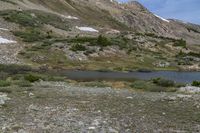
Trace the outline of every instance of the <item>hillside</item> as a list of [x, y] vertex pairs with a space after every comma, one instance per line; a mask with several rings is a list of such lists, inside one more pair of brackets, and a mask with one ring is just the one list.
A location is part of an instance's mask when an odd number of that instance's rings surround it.
[[10, 45], [2, 46], [2, 50], [1, 55], [5, 55], [7, 50], [7, 57], [1, 58], [1, 62], [8, 63], [20, 63], [29, 64], [35, 66], [46, 66], [50, 68], [58, 67], [63, 68], [98, 70], [104, 69], [122, 71], [120, 70], [153, 69], [159, 69], [176, 70], [180, 69], [189, 70], [199, 70], [200, 33], [200, 26], [175, 20], [167, 20], [151, 13], [139, 3], [134, 1], [129, 3], [123, 4], [108, 0], [83, 0], [79, 1], [73, 0], [42, 0], [18, 0], [14, 1], [10, 0], [0, 0], [0, 28], [4, 28], [8, 30], [0, 30], [0, 36], [6, 37], [18, 41], [11, 47], [15, 47], [10, 51]]

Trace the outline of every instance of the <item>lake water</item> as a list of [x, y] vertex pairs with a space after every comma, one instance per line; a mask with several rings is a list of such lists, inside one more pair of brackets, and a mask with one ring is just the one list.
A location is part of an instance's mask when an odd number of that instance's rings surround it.
[[162, 71], [144, 72], [126, 72], [128, 73], [122, 72], [108, 72], [90, 71], [81, 71], [77, 70], [79, 71], [65, 71], [64, 74], [65, 75], [70, 79], [77, 80], [127, 80], [138, 79], [149, 80], [153, 78], [156, 78], [161, 77], [167, 79], [168, 79], [181, 83], [190, 83], [195, 80], [200, 81], [200, 72], [186, 72], [168, 71]]

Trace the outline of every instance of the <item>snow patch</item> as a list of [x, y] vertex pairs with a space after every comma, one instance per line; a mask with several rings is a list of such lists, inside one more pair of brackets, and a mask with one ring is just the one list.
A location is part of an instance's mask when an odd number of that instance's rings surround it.
[[155, 16], [164, 21], [169, 23], [170, 21], [157, 15], [155, 14], [154, 13]]
[[0, 30], [7, 31], [8, 31], [8, 29], [2, 28], [0, 28]]
[[71, 19], [78, 20], [78, 18], [73, 16], [68, 15], [70, 16], [68, 16], [62, 15], [60, 16], [64, 18]]
[[0, 44], [12, 43], [16, 43], [16, 41], [6, 39], [0, 36]]
[[93, 28], [89, 27], [80, 27], [76, 26], [76, 28], [82, 31], [91, 32], [99, 32], [99, 31]]

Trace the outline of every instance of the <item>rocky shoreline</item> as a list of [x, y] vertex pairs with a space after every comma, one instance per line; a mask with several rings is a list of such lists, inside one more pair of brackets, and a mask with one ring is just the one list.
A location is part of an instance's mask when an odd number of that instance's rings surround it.
[[179, 92], [175, 93], [161, 93], [139, 92], [123, 89], [113, 89], [108, 87], [104, 88], [98, 87], [83, 87], [61, 82], [37, 82], [33, 87], [27, 88], [18, 88], [12, 87], [6, 88], [12, 92], [7, 95], [3, 94], [5, 100], [5, 96], [9, 98], [0, 109], [0, 132], [4, 133], [11, 132], [21, 133], [38, 132], [52, 132], [56, 133], [63, 132], [110, 132], [115, 133], [152, 132], [187, 132], [194, 131], [198, 132], [200, 129], [199, 120], [199, 103], [200, 101], [199, 94], [187, 94]]

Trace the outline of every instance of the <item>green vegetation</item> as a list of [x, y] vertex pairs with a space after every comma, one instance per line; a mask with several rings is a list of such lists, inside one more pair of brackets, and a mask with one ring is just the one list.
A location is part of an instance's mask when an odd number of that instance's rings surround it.
[[108, 85], [101, 81], [94, 81], [92, 82], [88, 82], [84, 83], [84, 86], [89, 87], [103, 87], [101, 88], [106, 87], [110, 87]]
[[19, 81], [15, 83], [15, 84], [19, 86], [20, 87], [31, 87], [32, 85], [30, 81], [22, 80]]
[[102, 46], [102, 47], [112, 45], [112, 42], [107, 38], [101, 35], [97, 38], [97, 45]]
[[[117, 37], [105, 37], [104, 35], [100, 35], [97, 37], [80, 37], [76, 36], [78, 37], [62, 40], [57, 40], [60, 41], [65, 41], [71, 43], [76, 43], [83, 44], [87, 43], [92, 46], [95, 45], [103, 47], [114, 45], [118, 46], [122, 49], [125, 48], [123, 49], [127, 48], [126, 49], [134, 47], [133, 45], [135, 45], [135, 42], [130, 42], [129, 43], [127, 39], [121, 36]], [[131, 41], [130, 39], [129, 42], [130, 40]]]
[[130, 87], [136, 89], [147, 91], [154, 92], [172, 92], [176, 91], [176, 87], [170, 83], [168, 82], [170, 81], [164, 80], [156, 79], [156, 82], [148, 81], [138, 80], [130, 84]]
[[[35, 10], [23, 11], [19, 11], [10, 10], [6, 11], [0, 11], [0, 16], [3, 16], [7, 21], [12, 22], [19, 24], [22, 28], [18, 31], [13, 31], [14, 35], [22, 39], [22, 41], [29, 43], [19, 54], [19, 58], [21, 58], [25, 61], [33, 65], [39, 65], [46, 64], [52, 67], [66, 68], [89, 69], [93, 70], [106, 69], [117, 71], [124, 71], [135, 70], [143, 68], [148, 69], [159, 69], [174, 70], [178, 69], [179, 66], [188, 62], [180, 59], [186, 55], [185, 53], [181, 53], [181, 55], [175, 56], [175, 54], [179, 52], [176, 49], [169, 54], [169, 47], [164, 44], [169, 44], [176, 47], [186, 48], [186, 43], [183, 39], [177, 40], [170, 38], [159, 36], [153, 33], [138, 33], [134, 34], [129, 38], [125, 32], [120, 34], [112, 35], [86, 36], [80, 36], [63, 38], [56, 33], [51, 30], [47, 29], [44, 25], [50, 25], [57, 28], [65, 30], [70, 30], [71, 24], [70, 26], [71, 20], [65, 19], [58, 15]], [[83, 62], [72, 60], [66, 53], [66, 49], [64, 48], [68, 48], [76, 53], [83, 50], [85, 55], [88, 56], [89, 62]], [[157, 65], [156, 62], [170, 62], [170, 65], [162, 68]], [[106, 48], [110, 48], [114, 49], [113, 54], [109, 54], [105, 55], [104, 53]], [[157, 46], [152, 46], [150, 50], [148, 46], [144, 46], [147, 41], [151, 42]], [[191, 52], [187, 54], [192, 56], [199, 57], [198, 53]], [[146, 40], [140, 42], [140, 36], [145, 36]], [[103, 57], [93, 56], [89, 56], [94, 53]], [[92, 46], [98, 47], [97, 49], [93, 49]], [[173, 61], [177, 59], [178, 63]], [[105, 20], [109, 21], [110, 19]]]
[[152, 80], [154, 84], [156, 84], [163, 87], [174, 87], [175, 86], [175, 82], [174, 81], [161, 78], [156, 78]]
[[36, 17], [35, 17], [28, 12], [26, 12], [10, 10], [11, 11], [4, 11], [0, 12], [0, 15], [4, 17], [3, 18], [7, 21], [16, 23], [21, 25], [24, 26], [36, 27], [40, 26], [40, 24], [37, 20]]
[[27, 74], [29, 75], [25, 75], [24, 78], [26, 80], [30, 82], [35, 82], [40, 80], [42, 78], [40, 76], [33, 74]]
[[95, 37], [82, 37], [76, 36], [75, 38], [71, 38], [63, 41], [66, 41], [70, 43], [82, 43], [80, 44], [84, 43], [88, 43], [92, 44], [96, 42], [97, 38]]
[[185, 40], [181, 39], [180, 40], [176, 40], [174, 43], [174, 46], [178, 46], [181, 47], [186, 48], [187, 43], [186, 42]]
[[71, 46], [73, 47], [69, 48], [73, 51], [85, 51], [86, 49], [86, 47], [80, 44], [75, 44]]
[[5, 87], [13, 85], [16, 85], [20, 87], [30, 87], [33, 85], [30, 83], [36, 82], [40, 80], [47, 81], [64, 81], [65, 79], [65, 77], [57, 75], [53, 73], [50, 73], [47, 69], [46, 71], [38, 69], [33, 69], [28, 66], [12, 65], [0, 65], [0, 73], [4, 74], [3, 75], [0, 80], [0, 87]]
[[24, 31], [18, 31], [14, 32], [14, 35], [19, 37], [23, 39], [24, 42], [33, 42], [42, 40], [48, 37], [48, 36], [43, 33], [38, 29], [34, 28], [29, 28]]
[[69, 26], [66, 24], [70, 23], [66, 20], [63, 20], [60, 16], [53, 14], [40, 11], [35, 10], [21, 11], [12, 10], [8, 10], [6, 11], [2, 11], [0, 12], [0, 16], [4, 16], [2, 17], [7, 21], [19, 24], [19, 25], [27, 27], [42, 27], [44, 23], [45, 24], [51, 25], [57, 28], [65, 30], [69, 30]]
[[190, 52], [186, 55], [195, 57], [200, 58], [200, 52], [198, 53]]
[[136, 81], [134, 82], [129, 86], [136, 89], [147, 89], [149, 86], [150, 85], [145, 82], [147, 81]]
[[192, 86], [200, 87], [200, 81], [193, 81]]
[[0, 80], [0, 87], [6, 87], [11, 85], [11, 83], [5, 80]]
[[190, 56], [200, 58], [200, 53], [191, 52], [187, 53], [184, 53], [182, 50], [178, 53], [177, 57], [183, 57]]
[[29, 72], [34, 70], [29, 66], [19, 65], [11, 64], [13, 65], [8, 65], [0, 64], [0, 72], [1, 72], [8, 76], [13, 75], [19, 74], [23, 74]]

